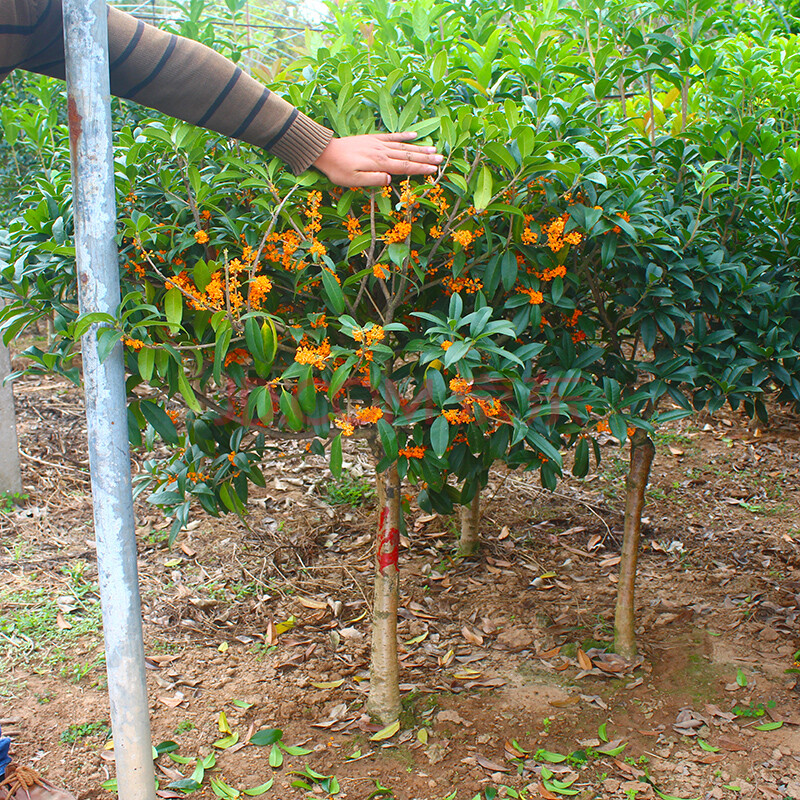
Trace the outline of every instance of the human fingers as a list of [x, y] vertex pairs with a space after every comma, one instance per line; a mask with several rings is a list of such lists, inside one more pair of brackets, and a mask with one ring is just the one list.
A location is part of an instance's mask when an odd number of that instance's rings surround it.
[[409, 141], [417, 137], [417, 133], [412, 131], [405, 131], [403, 132], [373, 134], [374, 138], [384, 141], [393, 141], [398, 142], [405, 141]]
[[358, 187], [364, 188], [369, 187], [388, 186], [391, 181], [391, 176], [385, 172], [356, 172], [352, 178], [352, 182], [347, 185], [353, 188]]
[[400, 159], [421, 160], [438, 164], [444, 160], [443, 156], [437, 152], [436, 148], [425, 146], [406, 145], [400, 147], [390, 146], [383, 148], [383, 154], [388, 157], [394, 159]]

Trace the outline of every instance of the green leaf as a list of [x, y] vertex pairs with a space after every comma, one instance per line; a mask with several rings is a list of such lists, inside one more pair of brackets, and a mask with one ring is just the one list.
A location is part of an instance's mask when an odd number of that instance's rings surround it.
[[330, 469], [335, 478], [341, 478], [343, 456], [342, 453], [342, 435], [338, 434], [333, 440], [330, 447]]
[[167, 291], [164, 300], [165, 315], [169, 325], [170, 333], [175, 334], [179, 331], [183, 313], [183, 297], [181, 292], [178, 288], [174, 286]]
[[145, 347], [140, 350], [137, 357], [138, 367], [139, 373], [143, 380], [147, 382], [151, 380], [153, 372], [155, 360], [155, 350], [149, 347]]
[[281, 729], [272, 729], [268, 728], [257, 731], [250, 739], [250, 744], [261, 746], [266, 746], [274, 744], [282, 739], [283, 733]]
[[263, 784], [259, 786], [248, 789], [243, 790], [243, 794], [250, 796], [258, 796], [266, 792], [272, 788], [274, 782], [274, 778], [271, 778], [270, 780]]
[[279, 403], [281, 410], [284, 414], [289, 425], [293, 430], [298, 431], [302, 429], [303, 425], [303, 416], [297, 398], [290, 394], [286, 389], [282, 389]]
[[177, 376], [178, 390], [189, 408], [197, 413], [202, 413], [202, 407], [189, 383], [182, 367], [178, 367]]
[[396, 433], [393, 427], [385, 419], [381, 418], [377, 422], [378, 431], [386, 456], [393, 461], [397, 459], [398, 455], [398, 446]]
[[748, 682], [747, 677], [742, 668], [738, 668], [736, 678], [736, 683], [741, 687], [746, 687]]
[[701, 748], [702, 749], [708, 752], [713, 752], [711, 753], [719, 752], [720, 748], [712, 745], [700, 738], [697, 739], [698, 743]]
[[284, 758], [278, 744], [274, 744], [270, 750], [269, 759], [269, 763], [272, 768], [278, 768], [282, 766]]
[[298, 746], [290, 746], [281, 744], [280, 746], [286, 754], [294, 756], [301, 756], [310, 754], [312, 750]]
[[561, 763], [567, 760], [568, 756], [557, 753], [540, 749], [534, 755], [534, 759], [538, 761], [545, 761], [551, 763]]
[[473, 205], [479, 211], [485, 209], [488, 205], [492, 197], [492, 193], [493, 183], [492, 174], [488, 166], [484, 164], [482, 167], [478, 177], [477, 187], [473, 197]]
[[178, 444], [178, 433], [173, 422], [162, 407], [148, 400], [141, 400], [139, 407], [145, 419], [155, 430], [162, 439], [169, 444]]
[[183, 791], [188, 794], [201, 788], [202, 784], [191, 778], [184, 778], [171, 782], [166, 787], [170, 789]]
[[240, 794], [237, 790], [230, 786], [220, 779], [211, 777], [210, 783], [213, 793], [222, 800], [236, 800]]
[[770, 731], [779, 729], [784, 725], [783, 721], [774, 721], [761, 724], [754, 726], [754, 730], [765, 731]]
[[431, 444], [433, 451], [440, 459], [445, 453], [449, 444], [449, 424], [446, 418], [442, 414], [436, 418], [431, 426], [430, 433]]
[[338, 315], [342, 314], [345, 309], [344, 295], [342, 289], [333, 273], [328, 269], [323, 269], [321, 274], [324, 291], [323, 298], [327, 305]]
[[233, 705], [239, 708], [246, 710], [253, 707], [254, 703], [236, 699], [231, 701]]

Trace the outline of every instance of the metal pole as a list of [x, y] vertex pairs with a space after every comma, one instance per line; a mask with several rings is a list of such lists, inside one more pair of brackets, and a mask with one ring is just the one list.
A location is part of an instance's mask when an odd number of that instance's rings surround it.
[[[97, 354], [97, 330], [95, 325], [81, 340], [95, 531], [118, 789], [121, 800], [155, 800], [154, 772], [146, 685], [133, 505], [122, 348], [120, 342], [102, 364]], [[112, 147], [106, 3], [102, 0], [63, 0], [69, 118], [80, 308], [82, 313], [101, 312], [114, 314], [120, 301]]]

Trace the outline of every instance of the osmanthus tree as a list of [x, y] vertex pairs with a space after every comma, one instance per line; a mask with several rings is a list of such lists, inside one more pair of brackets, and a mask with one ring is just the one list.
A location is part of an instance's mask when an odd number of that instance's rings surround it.
[[[698, 6], [688, 18], [679, 4], [661, 10], [655, 29], [645, 34], [618, 15], [609, 26], [606, 9], [577, 28], [574, 11], [568, 14], [574, 40], [583, 44], [584, 60], [572, 64], [598, 99], [616, 87], [619, 102], [597, 103], [597, 125], [587, 119], [578, 136], [564, 135], [586, 157], [585, 170], [594, 169], [594, 179], [580, 188], [590, 199], [569, 209], [569, 225], [586, 232], [579, 270], [584, 297], [578, 298], [591, 337], [605, 352], [592, 366], [599, 380], [611, 377], [622, 394], [609, 399], [612, 407], [626, 409], [626, 417], [611, 413], [608, 427], [620, 441], [631, 438], [631, 460], [627, 483], [623, 546], [615, 620], [615, 650], [628, 658], [635, 655], [634, 585], [643, 503], [655, 450], [651, 436], [653, 426], [707, 407], [712, 412], [726, 403], [765, 417], [764, 393], [777, 383], [784, 397], [797, 400], [798, 326], [794, 317], [797, 262], [788, 244], [796, 235], [795, 197], [787, 194], [787, 182], [796, 166], [796, 136], [780, 118], [797, 99], [786, 97], [787, 78], [778, 63], [796, 64], [794, 45], [756, 48], [714, 34], [717, 18]], [[519, 72], [532, 78], [524, 63]], [[764, 88], [753, 94], [756, 79]], [[665, 402], [676, 407], [662, 413]]]
[[[147, 442], [157, 435], [175, 448], [167, 460], [149, 464], [150, 501], [175, 511], [174, 535], [186, 522], [193, 499], [211, 513], [244, 512], [249, 483], [264, 484], [259, 462], [270, 441], [307, 439], [310, 452], [328, 454], [334, 473], [341, 468], [343, 439], [362, 436], [372, 445], [384, 490], [377, 535], [373, 662], [369, 710], [382, 720], [393, 720], [399, 711], [396, 648], [398, 542], [402, 524], [399, 484], [404, 478], [420, 486], [419, 504], [444, 512], [473, 499], [495, 461], [540, 471], [545, 485], [553, 485], [560, 469], [561, 433], [572, 436], [586, 421], [595, 394], [581, 376], [581, 366], [598, 355], [577, 333], [575, 310], [564, 267], [532, 223], [543, 207], [542, 173], [551, 167], [549, 135], [534, 136], [513, 107], [456, 105], [457, 90], [442, 76], [433, 82], [427, 65], [408, 53], [399, 61], [403, 79], [428, 91], [419, 97], [417, 118], [426, 104], [421, 132], [435, 133], [449, 160], [439, 178], [374, 192], [332, 190], [313, 176], [297, 181], [252, 153], [177, 122], [121, 131], [117, 147], [124, 296], [116, 318], [75, 317], [68, 252], [51, 253], [39, 238], [32, 243], [20, 221], [9, 254], [19, 271], [6, 277], [18, 301], [6, 324], [20, 326], [37, 315], [32, 272], [47, 264], [46, 287], [50, 297], [62, 297], [63, 331], [75, 340], [93, 322], [108, 323], [100, 335], [105, 348], [121, 338], [126, 346], [132, 439]], [[316, 54], [321, 69], [350, 64], [350, 88], [366, 99], [397, 70], [397, 51], [369, 52], [350, 46]], [[358, 104], [342, 118], [350, 126], [364, 109]], [[439, 82], [447, 87], [448, 106], [440, 106]], [[389, 126], [408, 127], [414, 116]], [[381, 115], [397, 113], [384, 102]], [[43, 220], [50, 206], [40, 202]]]

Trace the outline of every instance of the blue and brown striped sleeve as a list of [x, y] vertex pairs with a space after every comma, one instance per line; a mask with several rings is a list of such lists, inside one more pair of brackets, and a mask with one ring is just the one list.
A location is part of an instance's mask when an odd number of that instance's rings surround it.
[[[322, 152], [332, 137], [331, 131], [317, 124], [252, 78], [230, 61], [204, 45], [160, 30], [109, 6], [108, 18], [111, 93], [181, 119], [264, 148], [285, 161], [296, 175], [308, 168]], [[64, 79], [64, 54], [61, 0], [0, 0], [0, 81], [16, 67]]]

